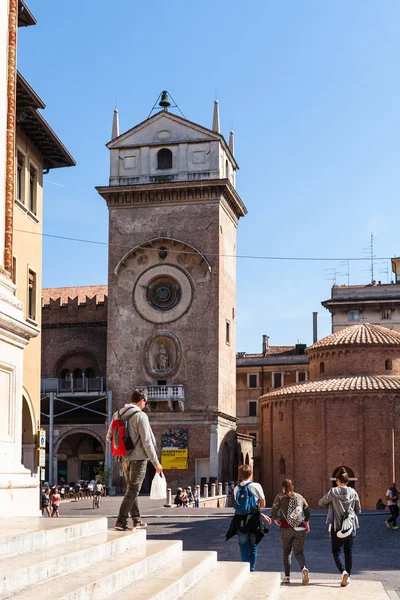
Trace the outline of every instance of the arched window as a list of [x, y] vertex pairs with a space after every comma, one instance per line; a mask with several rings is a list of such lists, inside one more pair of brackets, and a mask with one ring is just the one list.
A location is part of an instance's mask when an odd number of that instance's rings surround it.
[[320, 374], [321, 374], [325, 373], [325, 366], [324, 362], [321, 362], [320, 365]]
[[81, 379], [82, 377], [82, 370], [78, 368], [76, 369], [74, 369], [73, 374], [74, 379]]
[[88, 378], [94, 378], [94, 370], [91, 368], [87, 368], [85, 371], [85, 377]]
[[70, 373], [69, 369], [62, 369], [61, 374], [61, 378], [65, 381], [69, 380], [70, 378]]
[[250, 464], [250, 460], [249, 455], [250, 454], [246, 453], [245, 464], [248, 465]]
[[158, 152], [157, 157], [158, 166], [157, 168], [161, 170], [172, 169], [172, 152], [168, 149], [162, 149]]
[[284, 475], [286, 471], [285, 463], [285, 459], [283, 458], [281, 458], [279, 464], [280, 471], [280, 475]]
[[388, 370], [392, 370], [392, 361], [391, 359], [387, 359], [385, 362], [385, 369]]
[[283, 421], [283, 412], [281, 411], [279, 411], [279, 421]]

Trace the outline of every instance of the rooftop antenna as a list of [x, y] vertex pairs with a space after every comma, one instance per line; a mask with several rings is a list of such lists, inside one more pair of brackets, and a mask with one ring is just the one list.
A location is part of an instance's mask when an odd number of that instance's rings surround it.
[[347, 283], [348, 287], [350, 285], [349, 280], [350, 282], [350, 261], [348, 260], [344, 260], [339, 262], [339, 265], [346, 268], [346, 272], [342, 273], [338, 273], [338, 275], [342, 275], [347, 277]]
[[[183, 118], [187, 119], [180, 108], [172, 97], [167, 90], [163, 90], [158, 96], [147, 118], [151, 116], [153, 112], [163, 110], [167, 112], [169, 108], [177, 108], [181, 114]], [[172, 99], [173, 105], [171, 102]]]
[[386, 274], [386, 283], [389, 284], [389, 265], [388, 261], [384, 261], [380, 264], [386, 266], [377, 272]]
[[333, 285], [336, 285], [337, 276], [338, 274], [336, 270], [336, 268], [327, 268], [329, 269], [324, 269], [325, 273], [325, 275], [329, 275], [323, 279], [333, 281]]
[[369, 256], [370, 260], [370, 266], [368, 269], [364, 269], [364, 271], [368, 270], [370, 271], [371, 279], [371, 284], [373, 283], [374, 279], [374, 268], [375, 264], [374, 260], [375, 256], [374, 251], [374, 236], [372, 232], [371, 231], [370, 238], [370, 242], [367, 247], [363, 247], [363, 254], [365, 254]]

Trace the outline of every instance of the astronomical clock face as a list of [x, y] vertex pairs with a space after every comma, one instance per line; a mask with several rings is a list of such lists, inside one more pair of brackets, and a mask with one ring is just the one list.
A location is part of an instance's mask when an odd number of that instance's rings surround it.
[[160, 324], [164, 324], [174, 322], [183, 316], [189, 309], [193, 300], [194, 286], [191, 276], [184, 269], [177, 265], [165, 263], [159, 265], [155, 265], [150, 267], [141, 273], [134, 286], [133, 293], [133, 302], [136, 309], [140, 316], [151, 323]]
[[176, 307], [181, 298], [182, 290], [179, 282], [171, 277], [162, 276], [158, 276], [149, 283], [147, 288], [146, 297], [149, 306], [158, 311], [164, 312], [169, 311]]

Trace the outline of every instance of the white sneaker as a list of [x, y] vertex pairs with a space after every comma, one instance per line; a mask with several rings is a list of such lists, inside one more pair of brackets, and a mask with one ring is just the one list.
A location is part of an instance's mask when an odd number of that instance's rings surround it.
[[290, 577], [288, 576], [284, 576], [282, 580], [281, 585], [290, 585]]
[[341, 587], [345, 587], [348, 585], [350, 577], [347, 571], [343, 571], [342, 575], [341, 586]]
[[308, 585], [309, 583], [309, 570], [305, 567], [303, 567], [302, 572], [302, 585]]

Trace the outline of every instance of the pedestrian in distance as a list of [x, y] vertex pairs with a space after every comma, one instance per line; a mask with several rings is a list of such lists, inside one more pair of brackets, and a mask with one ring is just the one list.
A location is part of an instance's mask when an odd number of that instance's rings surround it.
[[[336, 566], [341, 576], [341, 587], [345, 587], [350, 583], [353, 561], [353, 544], [356, 531], [359, 527], [358, 516], [361, 512], [361, 508], [359, 498], [357, 493], [353, 488], [348, 487], [349, 481], [349, 477], [345, 467], [340, 467], [336, 473], [336, 487], [331, 488], [323, 498], [319, 501], [319, 505], [323, 508], [328, 508], [328, 515], [327, 519], [329, 534], [331, 537], [332, 552]], [[341, 552], [342, 548], [344, 552], [344, 566], [341, 557]]]
[[55, 488], [54, 492], [51, 497], [51, 504], [52, 510], [51, 517], [59, 517], [59, 508], [61, 501], [61, 497], [59, 488]]
[[186, 491], [187, 489], [187, 497], [188, 505], [190, 508], [193, 504], [193, 494], [191, 486], [187, 486]]
[[196, 487], [194, 487], [193, 494], [193, 498], [194, 506], [195, 508], [199, 508], [199, 495], [198, 488]]
[[49, 518], [51, 516], [50, 505], [50, 488], [46, 487], [44, 491], [41, 498], [41, 505], [42, 515], [46, 512]]
[[178, 487], [177, 489], [177, 493], [174, 499], [174, 504], [178, 507], [182, 507], [183, 503], [182, 498], [182, 492], [183, 492], [182, 488]]
[[309, 581], [309, 570], [306, 565], [304, 550], [306, 535], [309, 531], [310, 510], [307, 501], [301, 495], [295, 492], [293, 482], [289, 479], [285, 479], [282, 483], [282, 491], [275, 498], [271, 511], [271, 516], [275, 523], [280, 529], [283, 553], [284, 575], [282, 581], [282, 585], [290, 585], [291, 564], [292, 550], [302, 572], [302, 585], [308, 585]]
[[[126, 492], [121, 504], [118, 517], [114, 529], [121, 531], [133, 530], [128, 524], [128, 518], [131, 514], [134, 529], [146, 527], [147, 525], [141, 518], [138, 500], [138, 495], [142, 485], [146, 472], [148, 460], [152, 462], [157, 473], [161, 473], [163, 469], [157, 456], [156, 441], [147, 416], [144, 411], [148, 401], [146, 391], [142, 389], [135, 389], [132, 394], [130, 402], [124, 406], [124, 416], [127, 421], [127, 428], [129, 439], [126, 449], [126, 454], [122, 456], [121, 463], [126, 486]], [[111, 423], [106, 440], [111, 442], [113, 438], [113, 424]], [[120, 416], [120, 410], [113, 414], [113, 419], [118, 420]]]
[[188, 508], [188, 501], [187, 488], [183, 488], [181, 495], [182, 505], [184, 508]]
[[76, 502], [80, 500], [81, 494], [81, 485], [79, 481], [76, 481], [74, 485], [74, 492], [75, 500]]
[[240, 482], [234, 489], [233, 495], [235, 503], [235, 515], [232, 520], [230, 527], [226, 535], [226, 541], [237, 534], [241, 557], [242, 562], [246, 562], [250, 563], [250, 571], [254, 573], [257, 559], [258, 544], [268, 531], [266, 523], [271, 524], [271, 519], [261, 513], [260, 508], [265, 508], [265, 496], [261, 485], [252, 481], [252, 468], [248, 465], [241, 465], [239, 469]]
[[391, 487], [387, 490], [386, 494], [387, 504], [392, 516], [387, 520], [385, 522], [388, 528], [390, 528], [392, 523], [394, 530], [400, 529], [397, 523], [397, 519], [399, 516], [399, 508], [398, 504], [400, 493], [396, 488], [396, 483], [394, 482]]

